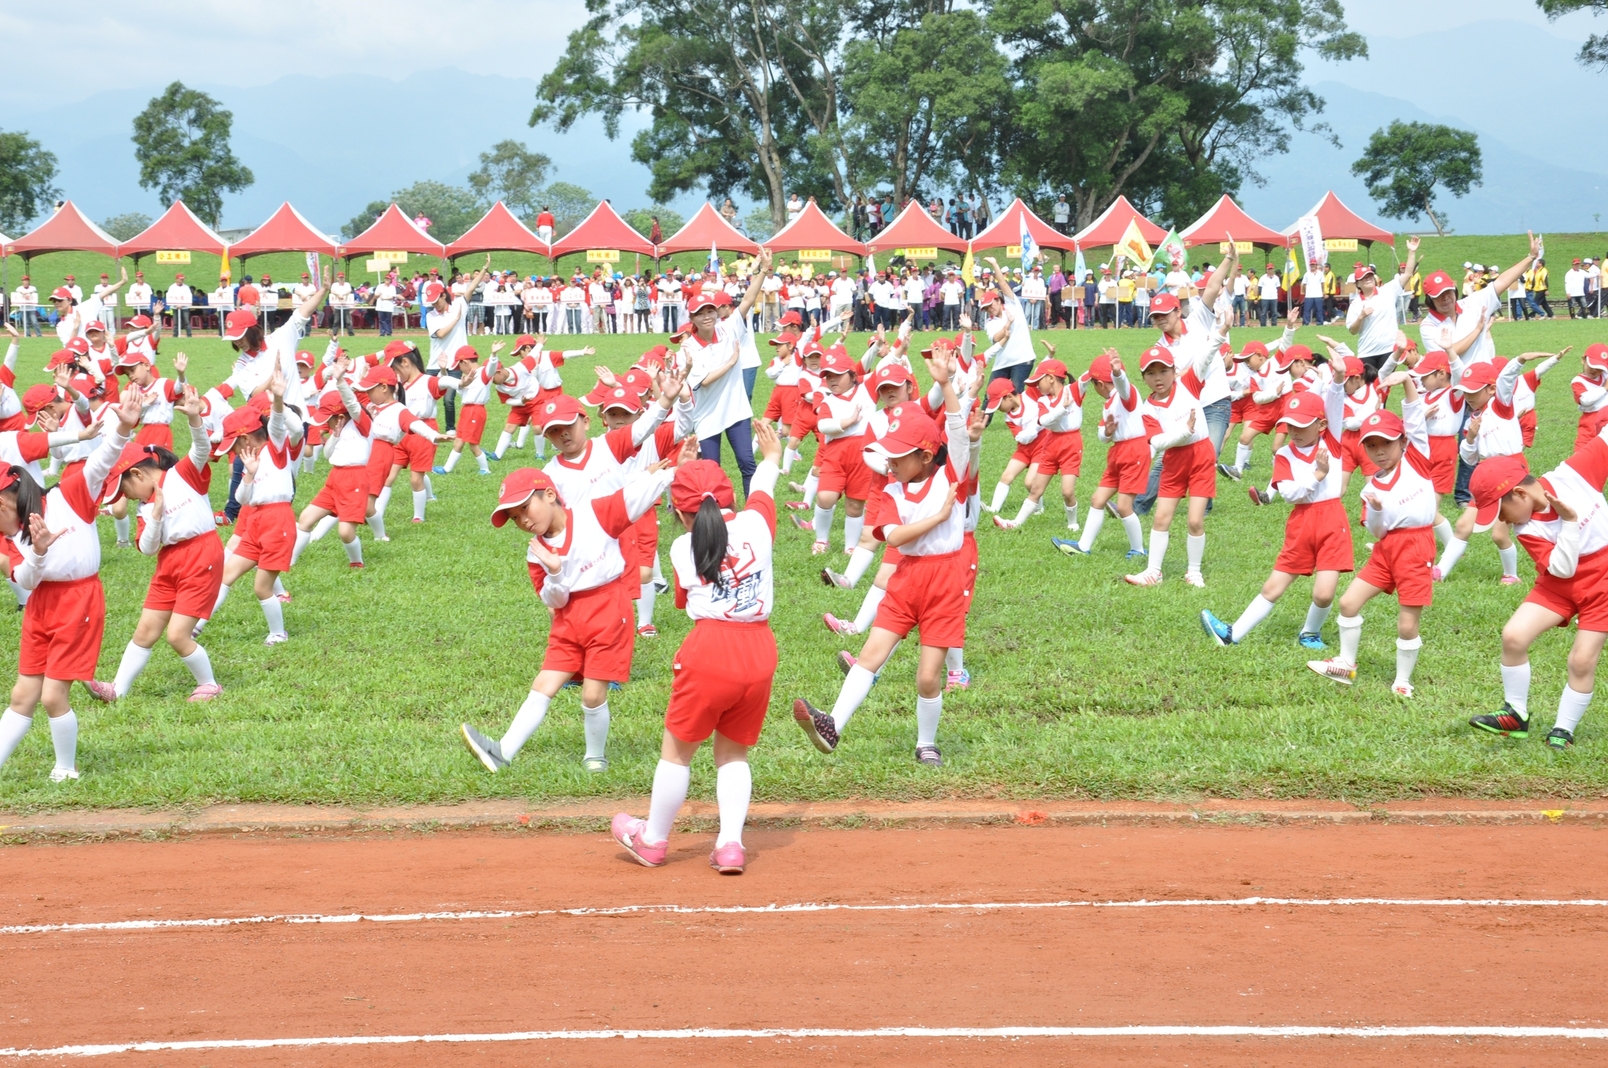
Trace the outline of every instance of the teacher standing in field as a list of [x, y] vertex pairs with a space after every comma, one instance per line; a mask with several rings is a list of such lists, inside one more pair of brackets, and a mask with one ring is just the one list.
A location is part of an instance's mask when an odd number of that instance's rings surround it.
[[1415, 272], [1420, 238], [1412, 236], [1407, 239], [1409, 256], [1403, 269], [1388, 282], [1381, 285], [1372, 265], [1356, 267], [1354, 278], [1359, 292], [1348, 308], [1346, 325], [1349, 332], [1358, 337], [1356, 351], [1370, 382], [1376, 379], [1385, 361], [1394, 350], [1400, 325], [1400, 313], [1404, 295], [1403, 285]]
[[716, 290], [713, 286], [703, 288], [689, 300], [687, 311], [692, 332], [681, 348], [678, 366], [685, 369], [694, 400], [694, 420], [701, 458], [721, 462], [721, 434], [731, 443], [742, 479], [745, 499], [756, 464], [752, 452], [752, 406], [738, 367], [745, 337], [749, 331], [749, 315], [760, 293], [763, 280], [770, 270], [773, 255], [762, 247], [754, 274], [734, 314], [721, 321], [714, 297]]

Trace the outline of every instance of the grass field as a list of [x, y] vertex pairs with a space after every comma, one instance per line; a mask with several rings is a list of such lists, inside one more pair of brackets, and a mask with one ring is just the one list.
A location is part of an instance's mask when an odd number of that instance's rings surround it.
[[[1415, 700], [1392, 697], [1394, 608], [1383, 601], [1367, 614], [1358, 684], [1347, 690], [1313, 677], [1295, 640], [1310, 586], [1299, 581], [1270, 620], [1237, 649], [1217, 649], [1197, 623], [1202, 607], [1231, 619], [1260, 588], [1282, 537], [1284, 507], [1255, 508], [1227, 481], [1207, 526], [1206, 590], [1184, 586], [1182, 536], [1170, 552], [1167, 583], [1149, 591], [1125, 586], [1121, 528], [1106, 530], [1093, 558], [1068, 560], [1048, 540], [1064, 530], [1056, 500], [1020, 532], [980, 531], [981, 575], [966, 648], [973, 688], [948, 696], [940, 739], [948, 765], [936, 773], [913, 764], [914, 649], [899, 651], [834, 757], [816, 754], [790, 720], [789, 701], [799, 694], [829, 704], [840, 682], [831, 658], [841, 643], [821, 626], [821, 612], [852, 614], [863, 594], [824, 588], [804, 532], [779, 530], [776, 630], [782, 651], [769, 724], [754, 757], [756, 798], [771, 799], [980, 796], [1063, 797], [1319, 796], [1364, 799], [1430, 794], [1599, 796], [1608, 786], [1601, 710], [1588, 714], [1574, 752], [1549, 760], [1540, 742], [1500, 742], [1469, 730], [1466, 717], [1499, 706], [1498, 631], [1525, 589], [1499, 587], [1495, 548], [1479, 539], [1426, 613]], [[547, 622], [526, 576], [523, 535], [487, 524], [500, 474], [531, 458], [529, 450], [479, 477], [470, 463], [434, 480], [439, 497], [422, 528], [409, 524], [405, 490], [391, 510], [392, 543], [365, 541], [366, 571], [351, 572], [333, 537], [311, 547], [288, 579], [290, 643], [264, 649], [261, 613], [242, 590], [204, 635], [226, 695], [205, 706], [185, 702], [193, 680], [163, 644], [128, 699], [103, 707], [74, 689], [82, 726], [79, 783], [49, 785], [49, 736], [40, 723], [0, 775], [0, 811], [73, 806], [186, 806], [218, 801], [443, 802], [499, 795], [539, 799], [647, 793], [652, 778], [674, 651], [689, 623], [661, 597], [656, 641], [639, 641], [632, 683], [613, 696], [612, 771], [598, 778], [582, 773], [579, 696], [567, 690], [513, 767], [492, 778], [465, 753], [454, 732], [462, 719], [499, 734], [519, 704], [541, 659]], [[100, 675], [110, 678], [135, 622], [153, 561], [114, 547], [108, 520], [101, 524], [109, 613]], [[1544, 470], [1561, 461], [1574, 435], [1573, 356], [1544, 381], [1533, 464]], [[1500, 352], [1583, 347], [1608, 327], [1564, 322], [1496, 326]], [[1544, 734], [1562, 684], [1568, 633], [1553, 633], [1537, 645], [1532, 706]], [[1133, 356], [1151, 332], [1051, 334], [1075, 370], [1109, 342]], [[188, 350], [194, 382], [217, 382], [231, 359], [220, 341], [163, 339], [162, 360]], [[1011, 450], [1002, 424], [984, 438], [984, 497]], [[597, 338], [600, 361], [620, 370], [652, 339]], [[29, 339], [22, 352], [19, 387], [38, 380], [54, 339]], [[1093, 492], [1104, 453], [1091, 432], [1079, 498]], [[591, 386], [590, 359], [565, 368], [571, 393]], [[15, 649], [19, 615], [0, 614], [0, 641]], [[328, 470], [322, 465], [297, 495], [304, 504]], [[1252, 468], [1260, 479], [1270, 465], [1264, 437]], [[223, 502], [226, 470], [218, 469], [213, 499]], [[713, 776], [702, 771], [693, 788], [711, 794]], [[488, 444], [502, 420], [494, 406]], [[761, 375], [756, 411], [769, 386]]]

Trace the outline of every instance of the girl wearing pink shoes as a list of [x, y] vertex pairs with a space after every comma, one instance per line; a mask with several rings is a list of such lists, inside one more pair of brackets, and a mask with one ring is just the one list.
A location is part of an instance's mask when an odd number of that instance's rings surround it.
[[647, 819], [621, 812], [612, 819], [612, 836], [641, 864], [654, 868], [666, 862], [669, 832], [689, 789], [691, 759], [712, 734], [720, 828], [709, 863], [720, 874], [742, 874], [746, 859], [741, 837], [753, 788], [747, 752], [761, 734], [777, 662], [776, 642], [768, 621], [774, 605], [772, 560], [776, 521], [774, 490], [780, 471], [782, 444], [770, 422], [755, 420], [754, 435], [762, 459], [752, 478], [745, 508], [734, 513], [734, 486], [716, 462], [697, 459], [678, 468], [670, 487], [672, 507], [686, 532], [671, 547], [677, 604], [695, 621], [693, 629], [675, 655], [674, 680]]

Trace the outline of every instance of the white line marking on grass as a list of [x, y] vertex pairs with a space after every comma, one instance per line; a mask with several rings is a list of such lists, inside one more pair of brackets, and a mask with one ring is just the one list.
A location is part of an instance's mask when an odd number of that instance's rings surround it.
[[516, 919], [550, 916], [601, 917], [649, 914], [709, 915], [778, 915], [842, 912], [1001, 911], [1020, 910], [1295, 907], [1528, 908], [1608, 908], [1608, 899], [1312, 898], [1249, 897], [1233, 899], [1171, 899], [1119, 901], [1068, 900], [1037, 902], [947, 902], [892, 904], [799, 903], [752, 906], [692, 906], [667, 904], [557, 909], [445, 911], [400, 913], [282, 914], [196, 919], [150, 919], [73, 923], [0, 926], [0, 935], [219, 928], [271, 924], [419, 923], [423, 922]]
[[91, 1057], [133, 1052], [193, 1051], [339, 1046], [564, 1041], [611, 1039], [660, 1040], [760, 1039], [1005, 1038], [1128, 1038], [1135, 1037], [1212, 1038], [1470, 1038], [1608, 1040], [1608, 1028], [1524, 1026], [1408, 1026], [1346, 1027], [1304, 1026], [1192, 1026], [1138, 1025], [1109, 1027], [1041, 1027], [949, 1028], [893, 1027], [864, 1029], [818, 1028], [572, 1030], [377, 1036], [371, 1035], [265, 1039], [205, 1040], [70, 1045], [46, 1049], [0, 1048], [0, 1057]]

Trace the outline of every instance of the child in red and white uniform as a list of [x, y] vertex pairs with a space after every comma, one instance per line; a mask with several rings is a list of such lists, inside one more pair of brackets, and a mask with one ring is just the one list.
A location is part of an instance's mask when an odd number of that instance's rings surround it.
[[1212, 447], [1200, 398], [1211, 364], [1220, 363], [1217, 341], [1199, 347], [1195, 363], [1180, 370], [1175, 368], [1173, 351], [1156, 345], [1141, 356], [1141, 373], [1151, 391], [1143, 406], [1144, 416], [1158, 426], [1149, 441], [1152, 450], [1163, 454], [1159, 492], [1154, 509], [1146, 569], [1124, 577], [1133, 586], [1156, 586], [1163, 580], [1163, 564], [1170, 537], [1170, 527], [1179, 501], [1188, 498], [1186, 583], [1201, 589], [1205, 585], [1201, 570], [1205, 545], [1204, 522], [1208, 502], [1216, 495], [1216, 456]]
[[[1463, 418], [1464, 395], [1453, 387], [1453, 371], [1445, 352], [1428, 352], [1408, 364], [1418, 386], [1424, 407], [1431, 459], [1431, 476], [1437, 495], [1437, 512], [1433, 529], [1438, 542], [1444, 546], [1453, 536], [1453, 524], [1438, 511], [1442, 502], [1455, 491], [1458, 462], [1458, 441]], [[1388, 359], [1381, 374], [1388, 375], [1393, 361]]]
[[[417, 350], [411, 348], [391, 359], [390, 364], [397, 376], [400, 400], [415, 419], [421, 421], [432, 430], [439, 430], [436, 418], [437, 401], [450, 390], [456, 390], [461, 380], [448, 376], [432, 376], [424, 373], [421, 358]], [[415, 523], [424, 523], [427, 500], [433, 499], [433, 488], [429, 477], [433, 470], [445, 474], [445, 468], [437, 468], [434, 461], [437, 443], [419, 434], [410, 434], [401, 439], [399, 451], [393, 463], [394, 467], [406, 466], [410, 475]], [[454, 431], [437, 438], [453, 438]]]
[[[37, 499], [44, 489], [46, 479], [38, 461], [51, 454], [52, 447], [66, 446], [99, 435], [100, 427], [94, 426], [77, 431], [60, 429], [56, 411], [65, 411], [66, 404], [54, 402], [55, 394], [52, 386], [37, 386], [27, 392], [34, 419], [32, 426], [37, 429], [0, 431], [0, 478], [5, 478], [10, 470], [29, 476], [36, 488], [28, 495], [37, 510]], [[23, 560], [22, 552], [12, 537], [0, 533], [0, 572], [12, 588], [19, 610], [23, 611], [31, 593], [17, 582], [14, 573]]]
[[[1272, 361], [1278, 373], [1281, 392], [1277, 401], [1278, 416], [1272, 431], [1272, 448], [1275, 453], [1283, 446], [1287, 438], [1287, 431], [1282, 421], [1282, 413], [1290, 397], [1297, 393], [1315, 388], [1321, 389], [1334, 378], [1328, 363], [1322, 363], [1306, 345], [1290, 344], [1273, 356]], [[1264, 505], [1278, 499], [1270, 478], [1267, 489], [1260, 490], [1253, 486], [1246, 489], [1253, 505]]]
[[[444, 436], [425, 420], [418, 417], [398, 400], [399, 383], [397, 374], [389, 367], [374, 367], [359, 384], [358, 390], [367, 394], [371, 418], [370, 437], [372, 444], [368, 466], [368, 502], [367, 521], [378, 542], [389, 542], [385, 526], [385, 516], [394, 480], [406, 461], [406, 447], [402, 443], [405, 437], [416, 436], [430, 443], [433, 457], [434, 444]], [[422, 482], [415, 494], [415, 521], [422, 522]], [[412, 473], [411, 478], [423, 478]]]
[[[790, 488], [803, 494], [803, 501], [787, 503], [787, 508], [800, 511], [814, 508], [820, 473], [818, 464], [821, 435], [817, 428], [816, 406], [824, 396], [825, 390], [820, 373], [824, 352], [815, 333], [811, 333], [798, 345], [797, 358], [800, 364], [798, 375], [799, 400], [784, 449], [784, 466], [790, 469], [792, 465], [786, 459], [789, 455], [798, 459], [803, 441], [810, 436], [816, 437], [817, 449], [803, 484], [789, 482]], [[813, 524], [801, 520], [796, 524], [802, 529], [813, 530]]]
[[[1037, 389], [1028, 383], [1021, 394], [1016, 393], [1009, 378], [999, 378], [989, 384], [988, 413], [1001, 412], [1015, 447], [994, 488], [991, 500], [985, 507], [988, 512], [996, 514], [1003, 509], [1008, 499], [1010, 489], [1018, 475], [1027, 470], [1030, 480], [1037, 470], [1038, 453], [1043, 435], [1039, 420], [1039, 399]], [[995, 387], [998, 382], [1006, 383], [1003, 387]]]
[[624, 558], [619, 539], [643, 513], [654, 506], [674, 476], [668, 457], [612, 492], [569, 502], [546, 474], [531, 467], [517, 470], [504, 479], [490, 522], [498, 528], [510, 521], [531, 536], [526, 558], [533, 586], [553, 616], [544, 661], [523, 704], [501, 740], [492, 740], [465, 722], [459, 730], [466, 746], [493, 774], [508, 764], [544, 720], [553, 697], [573, 677], [580, 676], [586, 750], [582, 766], [598, 774], [608, 769], [606, 750], [610, 715], [607, 700], [609, 682], [624, 683], [629, 676], [634, 645]]
[[896, 647], [913, 629], [921, 632], [918, 684], [916, 761], [928, 766], [941, 766], [942, 758], [936, 742], [946, 676], [946, 650], [964, 645], [969, 576], [964, 549], [965, 500], [970, 441], [963, 403], [950, 384], [953, 362], [946, 340], [935, 344], [928, 365], [930, 375], [944, 386], [945, 430], [916, 411], [889, 421], [887, 434], [864, 449], [868, 461], [884, 464], [891, 477], [878, 503], [876, 536], [900, 549], [900, 560], [865, 644], [849, 671], [830, 715], [801, 698], [794, 701], [794, 716], [818, 750], [833, 752], [842, 730], [868, 694], [878, 672]]
[[1115, 510], [1129, 540], [1128, 558], [1144, 557], [1143, 532], [1139, 518], [1133, 511], [1134, 500], [1147, 488], [1152, 454], [1149, 438], [1151, 434], [1137, 388], [1127, 378], [1123, 364], [1114, 349], [1108, 349], [1093, 360], [1084, 376], [1103, 400], [1102, 420], [1097, 434], [1107, 446], [1105, 470], [1091, 500], [1079, 540], [1054, 538], [1051, 542], [1066, 555], [1089, 555], [1105, 521], [1107, 505], [1115, 498]]
[[194, 702], [207, 701], [221, 694], [207, 651], [191, 637], [198, 622], [210, 618], [224, 574], [224, 549], [216, 530], [209, 499], [211, 444], [203, 431], [201, 397], [188, 386], [176, 408], [188, 417], [192, 447], [182, 459], [163, 446], [131, 443], [123, 451], [107, 480], [106, 501], [121, 495], [140, 502], [137, 538], [140, 552], [159, 557], [138, 624], [122, 657], [114, 684], [114, 698], [125, 697], [149, 661], [154, 645], [163, 635], [197, 683], [188, 700]]
[[16, 375], [15, 368], [20, 349], [19, 343], [20, 335], [15, 325], [6, 320], [5, 326], [11, 337], [3, 362], [0, 366], [0, 432], [22, 430], [28, 421], [21, 398], [15, 391]]
[[554, 446], [557, 454], [543, 469], [566, 501], [578, 502], [610, 493], [622, 487], [630, 473], [625, 465], [653, 438], [673, 409], [677, 416], [674, 440], [682, 440], [690, 435], [691, 407], [685, 402], [684, 380], [668, 370], [660, 375], [658, 401], [648, 406], [643, 415], [595, 439], [589, 437], [590, 419], [579, 400], [566, 394], [557, 394], [546, 402], [537, 416], [540, 433]]
[[1052, 478], [1059, 473], [1068, 529], [1075, 533], [1080, 529], [1077, 519], [1076, 479], [1081, 469], [1083, 446], [1081, 430], [1083, 405], [1087, 378], [1073, 378], [1063, 362], [1055, 358], [1053, 345], [1044, 342], [1052, 355], [1036, 367], [1027, 379], [1027, 385], [1037, 391], [1037, 420], [1041, 431], [1037, 439], [1036, 470], [1029, 472], [1026, 497], [1015, 520], [1004, 520], [995, 515], [994, 524], [1001, 529], [1016, 529], [1042, 507], [1041, 500]]
[[16, 542], [22, 556], [12, 569], [12, 580], [31, 593], [24, 611], [19, 644], [18, 676], [7, 711], [0, 715], [0, 766], [9, 758], [28, 731], [37, 707], [42, 703], [50, 720], [55, 759], [52, 782], [76, 778], [77, 719], [68, 699], [72, 680], [81, 680], [98, 700], [113, 699], [112, 684], [93, 680], [105, 626], [105, 598], [99, 575], [100, 545], [95, 526], [101, 497], [113, 468], [133, 434], [142, 402], [137, 390], [128, 390], [115, 411], [117, 423], [82, 465], [64, 475], [58, 484], [42, 494], [28, 472], [12, 469], [2, 473], [7, 484], [0, 486], [0, 533]]
[[[311, 352], [299, 351], [296, 355], [297, 372], [300, 379], [303, 401], [308, 407], [302, 411], [304, 415], [317, 405], [321, 391], [314, 386], [313, 379], [315, 360]], [[311, 474], [315, 470], [317, 457], [322, 443], [322, 436], [319, 429], [305, 422], [298, 472], [302, 474]]]
[[1314, 576], [1312, 600], [1297, 641], [1305, 649], [1320, 651], [1326, 648], [1320, 635], [1336, 595], [1340, 573], [1354, 571], [1354, 546], [1342, 498], [1346, 477], [1343, 466], [1335, 461], [1344, 447], [1331, 427], [1343, 421], [1347, 397], [1343, 385], [1332, 382], [1321, 391], [1305, 391], [1292, 397], [1283, 412], [1290, 439], [1273, 457], [1273, 480], [1283, 499], [1294, 504], [1287, 519], [1283, 545], [1263, 589], [1231, 626], [1206, 609], [1200, 614], [1204, 628], [1219, 646], [1238, 644], [1269, 615], [1297, 576]]
[[1279, 424], [1284, 394], [1290, 391], [1292, 384], [1288, 370], [1280, 370], [1280, 355], [1294, 344], [1295, 328], [1299, 324], [1300, 306], [1293, 306], [1283, 336], [1269, 346], [1257, 341], [1248, 342], [1241, 350], [1239, 358], [1244, 361], [1243, 397], [1234, 404], [1232, 420], [1242, 423], [1234, 463], [1230, 465], [1219, 465], [1219, 471], [1234, 481], [1241, 480], [1254, 454], [1254, 444], [1257, 436], [1274, 434]]
[[[187, 355], [179, 352], [174, 359], [175, 378], [169, 379], [158, 375], [152, 360], [142, 352], [135, 351], [121, 357], [116, 370], [128, 374], [131, 386], [140, 389], [149, 400], [141, 414], [141, 425], [135, 439], [135, 445], [155, 444], [172, 451], [174, 443], [171, 426], [175, 402], [182, 397], [185, 386], [184, 374], [187, 367]], [[126, 548], [131, 546], [127, 497], [119, 497], [112, 509], [118, 548]]]
[[[283, 619], [283, 601], [288, 600], [277, 581], [290, 568], [298, 538], [297, 518], [293, 509], [294, 477], [303, 443], [301, 418], [284, 404], [285, 382], [277, 368], [267, 384], [271, 404], [266, 420], [255, 402], [231, 414], [224, 422], [223, 437], [214, 453], [218, 456], [233, 455], [242, 458], [246, 471], [236, 497], [243, 506], [225, 555], [223, 580], [211, 613], [217, 615], [235, 582], [255, 568], [253, 589], [269, 629], [264, 644], [271, 647], [289, 639]], [[195, 627], [198, 634], [205, 620]]]
[[497, 354], [502, 347], [500, 343], [492, 345], [492, 354], [484, 367], [479, 365], [479, 352], [471, 346], [462, 346], [450, 357], [449, 370], [457, 371], [460, 408], [456, 429], [456, 439], [440, 473], [450, 473], [456, 468], [466, 446], [475, 458], [480, 475], [490, 475], [487, 456], [481, 445], [485, 427], [492, 380], [500, 367]]
[[1574, 449], [1578, 454], [1608, 425], [1608, 345], [1595, 343], [1587, 347], [1582, 358], [1582, 373], [1571, 379], [1571, 391], [1580, 413]]
[[1342, 424], [1341, 447], [1343, 451], [1342, 471], [1348, 477], [1351, 471], [1362, 468], [1364, 478], [1374, 474], [1373, 465], [1360, 446], [1360, 429], [1366, 418], [1384, 406], [1384, 399], [1376, 385], [1367, 381], [1364, 367], [1360, 359], [1353, 355], [1345, 354], [1336, 357], [1343, 369], [1344, 413]]
[[1432, 566], [1436, 547], [1432, 528], [1436, 505], [1424, 408], [1413, 377], [1406, 377], [1401, 416], [1384, 409], [1369, 416], [1361, 431], [1362, 446], [1378, 469], [1361, 487], [1365, 527], [1377, 540], [1363, 568], [1341, 597], [1338, 623], [1340, 652], [1334, 659], [1309, 661], [1307, 666], [1316, 673], [1346, 686], [1355, 683], [1362, 624], [1361, 609], [1376, 596], [1394, 593], [1399, 603], [1396, 672], [1392, 690], [1401, 697], [1413, 696], [1411, 679], [1422, 644], [1420, 628], [1422, 610], [1433, 602]]
[[741, 838], [753, 787], [747, 752], [759, 739], [768, 706], [779, 654], [769, 621], [774, 605], [775, 491], [783, 445], [769, 421], [755, 421], [755, 444], [761, 456], [743, 511], [734, 512], [734, 487], [717, 462], [697, 459], [679, 467], [670, 486], [671, 504], [685, 531], [671, 546], [677, 606], [685, 609], [695, 625], [675, 654], [673, 683], [647, 818], [642, 820], [623, 812], [612, 818], [612, 836], [640, 863], [653, 868], [666, 862], [669, 833], [690, 787], [690, 763], [703, 742], [712, 735], [720, 828], [709, 863], [721, 874], [742, 874], [747, 860]]
[[351, 568], [362, 568], [364, 563], [356, 526], [364, 523], [367, 510], [372, 421], [368, 411], [358, 402], [348, 376], [350, 365], [340, 356], [333, 365], [334, 392], [325, 392], [309, 421], [323, 429], [330, 470], [323, 486], [299, 517], [296, 543], [291, 560], [292, 567], [308, 544], [329, 529], [324, 520], [335, 520]]
[[1599, 435], [1545, 476], [1533, 477], [1520, 457], [1502, 457], [1480, 462], [1469, 482], [1479, 523], [1507, 522], [1536, 565], [1536, 583], [1502, 630], [1501, 669], [1505, 703], [1497, 713], [1472, 717], [1473, 727], [1506, 736], [1522, 738], [1528, 736], [1531, 669], [1527, 650], [1545, 633], [1579, 619], [1568, 659], [1567, 683], [1560, 696], [1556, 721], [1545, 742], [1554, 752], [1570, 748], [1593, 693], [1596, 670], [1608, 633], [1608, 503], [1602, 492], [1608, 477], [1608, 442]]
[[[544, 349], [545, 335], [521, 335], [516, 340], [505, 369], [510, 372], [508, 384], [522, 387], [503, 393], [503, 399], [510, 407], [509, 417], [491, 458], [498, 459], [505, 455], [517, 429], [518, 439], [512, 446], [517, 449], [524, 448], [534, 422], [533, 416], [548, 401], [562, 392], [563, 384], [560, 370], [568, 360], [596, 354], [593, 346], [570, 350], [557, 351]], [[538, 434], [535, 445], [536, 459], [546, 459], [545, 440]]]
[[819, 473], [815, 497], [812, 555], [827, 553], [835, 506], [840, 495], [845, 501], [845, 553], [851, 554], [858, 544], [865, 521], [865, 509], [872, 490], [871, 470], [864, 463], [862, 454], [869, 417], [876, 405], [856, 376], [863, 371], [840, 346], [834, 346], [822, 357], [821, 374], [826, 393], [815, 407], [815, 424], [822, 441], [814, 464]]
[[[774, 384], [762, 418], [773, 421], [780, 436], [785, 438], [796, 415], [799, 393], [799, 374], [802, 366], [797, 357], [797, 349], [802, 336], [802, 319], [796, 312], [789, 312], [778, 321], [779, 334], [767, 342], [776, 350], [764, 373]], [[784, 469], [797, 459], [796, 454], [784, 454]]]

